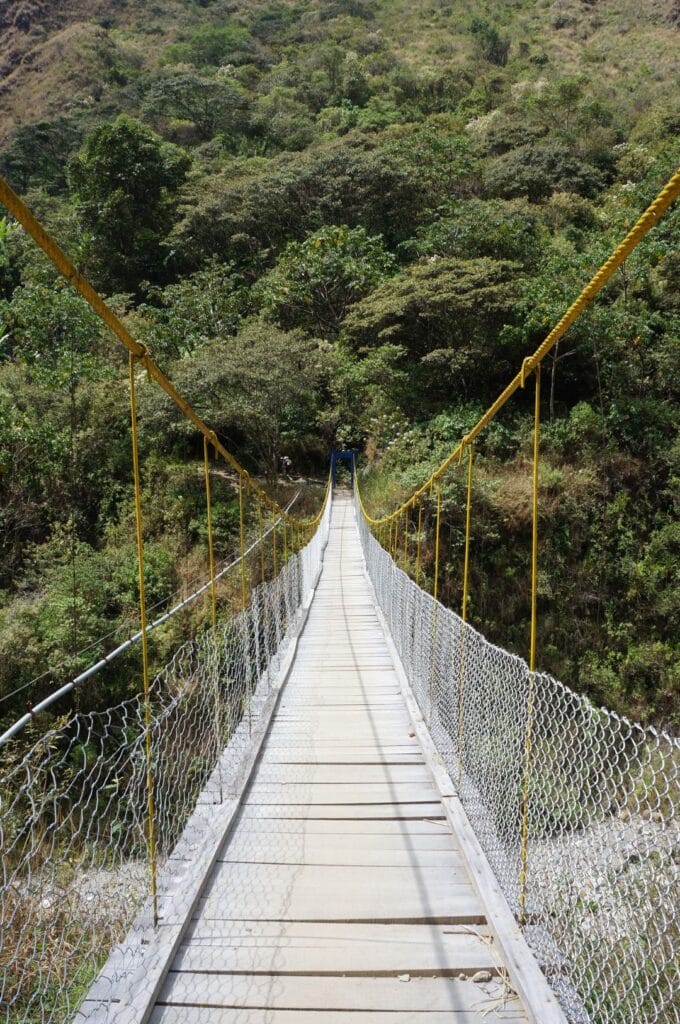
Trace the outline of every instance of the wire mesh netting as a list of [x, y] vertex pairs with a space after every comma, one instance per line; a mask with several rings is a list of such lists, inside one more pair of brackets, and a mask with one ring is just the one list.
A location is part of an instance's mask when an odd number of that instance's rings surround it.
[[[418, 587], [375, 539], [357, 507], [357, 518], [369, 575], [417, 701], [479, 841], [528, 942], [572, 1024], [676, 1024], [680, 1019], [678, 883], [680, 780], [680, 741], [634, 724], [589, 702], [544, 673], [530, 673], [525, 661], [491, 644], [459, 617]], [[523, 835], [526, 839], [526, 889], [522, 916]]]
[[[97, 1020], [115, 1020], [119, 986], [138, 969], [153, 930], [153, 903], [150, 890], [145, 703], [141, 695], [102, 712], [66, 716], [26, 752], [19, 753], [16, 741], [1, 750], [5, 769], [0, 780], [0, 847], [3, 855], [0, 882], [0, 1018], [10, 1024], [60, 1023], [98, 1013]], [[304, 600], [314, 583], [328, 534], [330, 500], [317, 532], [307, 546], [291, 557], [276, 578], [255, 588], [247, 609], [183, 645], [151, 684], [150, 719], [155, 837], [158, 867], [158, 906], [176, 886], [177, 874], [200, 849], [202, 836], [210, 829], [214, 806], [228, 799], [251, 744], [252, 733], [270, 695]]]

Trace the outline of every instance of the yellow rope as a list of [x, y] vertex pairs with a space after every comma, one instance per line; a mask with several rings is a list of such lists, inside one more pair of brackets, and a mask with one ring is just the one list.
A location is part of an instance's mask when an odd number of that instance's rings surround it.
[[370, 516], [364, 506], [360, 490], [357, 486], [360, 507], [365, 518], [371, 524], [394, 519], [404, 508], [413, 507], [420, 496], [424, 495], [462, 453], [524, 383], [525, 377], [533, 371], [594, 299], [649, 231], [680, 195], [680, 171], [677, 171], [672, 177], [610, 256], [601, 266], [563, 316], [531, 356], [526, 358], [517, 374], [477, 422], [423, 484], [397, 509], [385, 516], [374, 518]]
[[135, 354], [129, 352], [129, 383], [135, 510], [138, 563], [139, 598], [144, 702], [147, 809], [148, 820], [147, 824], [151, 885], [152, 908], [154, 928], [158, 922], [157, 869], [154, 793], [149, 679], [146, 605], [145, 600], [144, 551], [138, 442], [135, 384]]
[[[143, 345], [136, 340], [102, 298], [84, 277], [4, 179], [0, 175], [0, 201], [46, 254], [58, 270], [89, 304], [93, 310], [131, 354], [135, 356], [151, 378], [160, 386], [180, 410], [211, 443], [232, 469], [241, 477], [249, 478], [248, 473], [225, 447], [163, 373]], [[254, 492], [259, 494], [266, 505], [282, 515], [283, 509], [269, 495], [251, 480], [248, 485]], [[323, 508], [311, 522], [317, 526], [323, 512]]]
[[211, 492], [209, 458], [209, 449], [208, 440], [204, 435], [204, 467], [207, 513], [208, 544], [211, 588], [211, 612], [212, 626], [216, 627], [217, 617], [216, 586], [213, 542], [212, 523]]

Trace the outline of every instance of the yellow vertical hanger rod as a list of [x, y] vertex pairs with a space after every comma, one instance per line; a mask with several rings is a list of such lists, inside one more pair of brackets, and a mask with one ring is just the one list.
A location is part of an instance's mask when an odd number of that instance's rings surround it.
[[216, 587], [214, 554], [212, 524], [211, 490], [209, 456], [209, 446], [208, 439], [204, 436], [203, 440], [204, 444], [204, 468], [206, 497], [208, 542], [209, 562], [211, 586], [211, 617], [213, 629], [216, 625], [217, 619], [217, 610]]
[[129, 384], [135, 511], [138, 564], [139, 596], [144, 704], [147, 807], [147, 832], [151, 885], [152, 910], [154, 927], [158, 924], [157, 867], [153, 769], [147, 633], [147, 621], [145, 597], [144, 552], [141, 495], [141, 483], [139, 462], [136, 397], [135, 386], [135, 355], [129, 352]]
[[535, 394], [532, 486], [532, 555], [531, 578], [531, 618], [529, 672], [527, 682], [527, 703], [524, 750], [524, 773], [522, 793], [522, 821], [521, 826], [519, 916], [520, 925], [525, 923], [527, 884], [528, 842], [530, 789], [534, 707], [534, 676], [536, 664], [538, 556], [538, 500], [539, 466], [540, 402], [540, 365], [535, 368]]
[[241, 580], [242, 608], [246, 609], [246, 583], [245, 560], [245, 525], [244, 492], [245, 484], [243, 476], [239, 476], [239, 527], [240, 549], [240, 570]]
[[442, 488], [441, 479], [437, 479], [436, 519], [435, 528], [435, 546], [433, 595], [436, 602], [438, 597], [439, 568], [440, 546], [440, 530], [441, 518], [442, 496]]

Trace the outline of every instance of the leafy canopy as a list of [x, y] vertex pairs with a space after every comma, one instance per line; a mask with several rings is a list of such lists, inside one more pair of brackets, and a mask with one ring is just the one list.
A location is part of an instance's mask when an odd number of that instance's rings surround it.
[[266, 313], [285, 327], [301, 327], [312, 333], [333, 337], [337, 335], [348, 308], [396, 272], [397, 266], [394, 256], [386, 250], [381, 236], [370, 236], [363, 227], [351, 228], [344, 225], [324, 227], [308, 236], [303, 242], [292, 242], [287, 245], [274, 268], [261, 281], [262, 304]]
[[190, 165], [189, 157], [180, 149], [163, 141], [149, 129], [133, 118], [121, 115], [112, 123], [97, 128], [88, 136], [82, 149], [70, 164], [69, 175], [73, 198], [89, 234], [88, 255], [91, 272], [99, 284], [109, 290], [137, 293], [141, 280], [157, 280], [162, 277], [167, 253], [163, 241], [173, 222], [178, 188], [184, 180]]

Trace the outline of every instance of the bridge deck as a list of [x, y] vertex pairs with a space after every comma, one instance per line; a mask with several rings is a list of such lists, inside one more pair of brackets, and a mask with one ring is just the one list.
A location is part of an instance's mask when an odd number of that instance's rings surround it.
[[337, 1024], [355, 1024], [369, 1014], [377, 1022], [426, 1024], [527, 1021], [523, 1008], [506, 986], [501, 958], [487, 928], [484, 911], [450, 827], [411, 722], [364, 571], [351, 502], [340, 496], [335, 502], [323, 570], [293, 667], [237, 820], [221, 852], [150, 1019], [155, 1024]]

